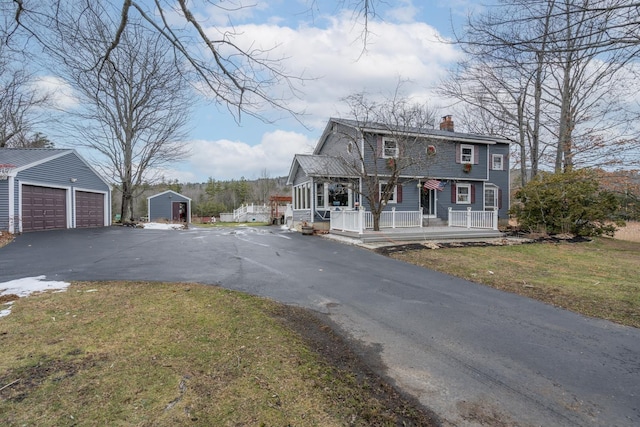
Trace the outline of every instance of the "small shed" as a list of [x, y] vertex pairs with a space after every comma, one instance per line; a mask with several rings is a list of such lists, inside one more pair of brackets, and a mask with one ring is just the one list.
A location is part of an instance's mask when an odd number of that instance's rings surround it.
[[148, 220], [152, 222], [155, 221], [165, 221], [177, 223], [183, 222], [187, 224], [191, 222], [191, 199], [170, 189], [161, 193], [148, 197]]
[[7, 230], [11, 233], [57, 229], [96, 227], [108, 226], [111, 222], [111, 185], [92, 168], [90, 164], [73, 149], [46, 149], [0, 148], [0, 230]]

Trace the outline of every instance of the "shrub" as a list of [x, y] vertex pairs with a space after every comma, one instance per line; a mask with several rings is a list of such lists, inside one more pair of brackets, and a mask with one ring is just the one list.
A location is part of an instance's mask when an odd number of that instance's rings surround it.
[[517, 219], [522, 229], [530, 231], [537, 231], [544, 229], [548, 234], [569, 233], [581, 236], [595, 236], [606, 235], [613, 236], [616, 230], [616, 225], [621, 226], [625, 223], [621, 221], [613, 221], [620, 204], [612, 192], [601, 189], [596, 174], [587, 169], [580, 169], [571, 172], [552, 174], [541, 174], [518, 191], [515, 196], [521, 201], [513, 207], [511, 212]]

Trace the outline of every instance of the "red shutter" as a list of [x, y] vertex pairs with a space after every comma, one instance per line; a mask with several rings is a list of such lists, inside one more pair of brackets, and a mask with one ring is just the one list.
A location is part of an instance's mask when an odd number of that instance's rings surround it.
[[378, 135], [377, 138], [377, 151], [376, 151], [378, 159], [383, 157], [383, 147], [382, 136]]
[[456, 184], [452, 184], [451, 187], [451, 203], [456, 204], [457, 202], [457, 197]]
[[461, 164], [461, 147], [460, 143], [456, 143], [456, 149], [455, 162], [459, 164], [460, 162]]
[[402, 185], [398, 184], [396, 188], [397, 194], [397, 203], [402, 203], [403, 189]]
[[502, 209], [502, 189], [498, 189], [498, 209]]
[[475, 193], [476, 185], [474, 184], [472, 184], [470, 190], [471, 194], [470, 195], [471, 200], [471, 204], [474, 204], [475, 202]]
[[475, 164], [479, 164], [479, 146], [474, 146], [474, 156], [473, 163]]

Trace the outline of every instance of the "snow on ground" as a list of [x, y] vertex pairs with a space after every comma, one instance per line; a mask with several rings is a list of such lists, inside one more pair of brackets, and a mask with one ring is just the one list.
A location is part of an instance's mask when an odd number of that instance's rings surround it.
[[158, 223], [151, 222], [149, 223], [144, 223], [144, 228], [147, 229], [163, 230], [172, 229], [184, 229], [184, 224], [178, 224]]
[[[64, 292], [70, 284], [66, 282], [58, 281], [46, 281], [46, 276], [42, 275], [42, 276], [23, 278], [1, 283], [0, 284], [0, 296], [5, 295], [16, 295], [20, 297], [26, 297], [34, 292], [55, 291]], [[11, 308], [13, 301], [5, 304], [7, 308], [0, 310], [0, 318], [10, 314]]]

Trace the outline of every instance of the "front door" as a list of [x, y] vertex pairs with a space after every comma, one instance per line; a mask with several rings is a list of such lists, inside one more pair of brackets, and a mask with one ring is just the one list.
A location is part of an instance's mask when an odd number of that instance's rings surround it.
[[421, 186], [421, 204], [422, 212], [424, 217], [436, 218], [436, 190], [432, 189], [427, 189]]

